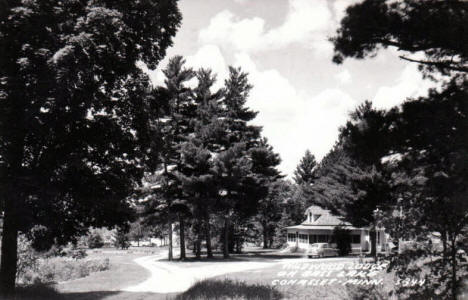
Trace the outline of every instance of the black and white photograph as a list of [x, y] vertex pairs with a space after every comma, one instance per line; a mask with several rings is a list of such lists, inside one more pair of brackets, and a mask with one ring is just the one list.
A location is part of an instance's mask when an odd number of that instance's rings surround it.
[[249, 300], [468, 300], [468, 0], [0, 0], [0, 300]]

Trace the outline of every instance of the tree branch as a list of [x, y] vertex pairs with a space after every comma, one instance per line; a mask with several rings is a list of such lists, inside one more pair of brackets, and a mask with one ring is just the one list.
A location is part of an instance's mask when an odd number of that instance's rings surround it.
[[443, 69], [447, 69], [449, 70], [463, 72], [468, 73], [468, 67], [464, 67], [462, 66], [460, 67], [454, 66], [449, 62], [440, 62], [428, 61], [412, 59], [404, 56], [400, 56], [398, 57], [404, 60], [421, 64], [426, 65], [435, 66]]

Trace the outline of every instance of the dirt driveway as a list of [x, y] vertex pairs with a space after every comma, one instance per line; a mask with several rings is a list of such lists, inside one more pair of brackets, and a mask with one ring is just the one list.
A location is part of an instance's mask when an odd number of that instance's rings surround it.
[[[162, 253], [157, 255], [138, 258], [133, 261], [151, 273], [151, 277], [139, 284], [121, 290], [123, 291], [134, 292], [173, 293], [184, 292], [196, 282], [207, 278], [216, 277], [222, 275], [252, 270], [260, 270], [264, 268], [274, 268], [276, 264], [278, 268], [282, 268], [281, 264], [285, 263], [285, 259], [276, 258], [253, 260], [227, 261], [222, 260], [213, 262], [172, 262], [164, 261], [168, 253]], [[306, 258], [294, 258], [286, 259], [287, 263], [311, 262], [311, 260]], [[342, 260], [346, 258], [328, 258], [327, 261]], [[319, 260], [316, 262], [322, 262], [325, 260]]]
[[139, 284], [128, 288], [123, 289], [123, 291], [140, 292], [167, 293], [182, 292], [186, 290], [196, 282], [208, 278], [225, 274], [268, 267], [278, 263], [278, 261], [263, 262], [241, 261], [230, 261], [208, 262], [201, 263], [193, 262], [182, 262], [176, 263], [164, 261], [168, 254], [164, 253], [158, 255], [138, 258], [133, 261], [139, 265], [146, 269], [151, 273], [151, 277]]

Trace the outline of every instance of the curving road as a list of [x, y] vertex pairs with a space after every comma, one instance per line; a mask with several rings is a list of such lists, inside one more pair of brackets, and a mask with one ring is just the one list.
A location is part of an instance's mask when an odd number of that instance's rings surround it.
[[196, 282], [204, 279], [229, 273], [238, 272], [253, 269], [258, 269], [271, 266], [278, 263], [278, 261], [264, 262], [253, 262], [249, 261], [235, 262], [228, 262], [224, 261], [216, 262], [174, 262], [160, 261], [167, 257], [167, 253], [157, 255], [138, 258], [133, 261], [151, 272], [151, 276], [145, 281], [139, 284], [124, 289], [121, 291], [136, 292], [171, 293], [176, 292], [184, 292]]

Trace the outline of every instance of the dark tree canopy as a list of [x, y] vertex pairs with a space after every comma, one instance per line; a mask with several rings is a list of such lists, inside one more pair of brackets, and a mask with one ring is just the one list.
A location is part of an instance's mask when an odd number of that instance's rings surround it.
[[59, 243], [63, 243], [84, 231], [89, 226], [110, 226], [118, 224], [129, 217], [127, 198], [138, 183], [146, 166], [152, 165], [152, 154], [158, 148], [152, 141], [152, 128], [150, 123], [154, 98], [148, 96], [149, 79], [137, 66], [139, 60], [153, 69], [163, 57], [181, 21], [181, 17], [176, 1], [99, 1], [13, 1], [1, 1], [0, 26], [0, 176], [2, 197], [0, 207], [5, 215], [2, 249], [1, 275], [3, 293], [10, 293], [13, 287], [16, 258], [16, 237], [18, 230], [25, 231], [38, 224], [44, 225]]
[[346, 153], [362, 167], [372, 166], [381, 167], [381, 158], [387, 155], [394, 138], [393, 134], [394, 120], [389, 116], [392, 114], [384, 110], [380, 110], [373, 107], [371, 101], [366, 101], [357, 107], [350, 115], [349, 120], [344, 126], [340, 128], [340, 134], [339, 138], [341, 146]]
[[[67, 2], [45, 1], [8, 1], [8, 11], [0, 21], [1, 58], [0, 63], [0, 134], [2, 192], [6, 194], [19, 193], [22, 200], [2, 199], [2, 208], [10, 201], [21, 201], [22, 230], [39, 222], [64, 220], [70, 222], [62, 231], [70, 230], [79, 224], [93, 220], [103, 226], [117, 222], [110, 209], [127, 196], [141, 175], [142, 164], [148, 159], [145, 146], [149, 146], [149, 131], [147, 126], [149, 98], [145, 95], [149, 84], [147, 77], [135, 66], [138, 59], [153, 67], [162, 59], [180, 22], [180, 14], [174, 1], [81, 1]], [[81, 216], [74, 221], [50, 216], [65, 208], [69, 213]], [[58, 236], [66, 240], [67, 233], [63, 232]]]
[[[335, 50], [334, 62], [341, 63], [347, 56], [360, 59], [374, 56], [380, 48], [394, 47], [403, 53], [400, 58], [419, 63], [421, 68], [428, 72], [437, 71], [443, 74], [449, 74], [453, 72], [468, 73], [468, 34], [468, 2], [461, 0], [444, 1], [436, 0], [411, 0], [397, 1], [375, 0], [366, 0], [361, 3], [348, 7], [345, 17], [341, 20], [341, 25], [336, 34], [331, 40], [334, 44]], [[424, 58], [419, 58], [416, 54], [420, 52], [424, 53]]]

